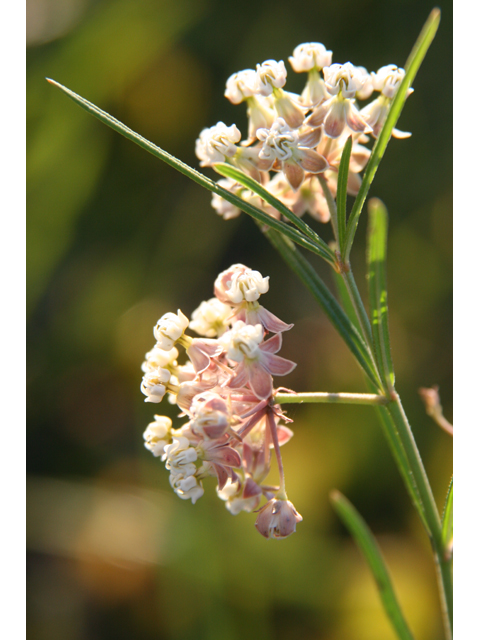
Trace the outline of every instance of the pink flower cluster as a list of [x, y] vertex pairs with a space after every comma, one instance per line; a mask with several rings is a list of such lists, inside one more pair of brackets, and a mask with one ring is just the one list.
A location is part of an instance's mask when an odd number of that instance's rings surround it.
[[[338, 173], [342, 151], [349, 136], [353, 138], [347, 190], [350, 195], [357, 195], [361, 184], [360, 174], [369, 159], [370, 150], [364, 145], [371, 137], [377, 138], [386, 119], [392, 101], [405, 75], [404, 70], [390, 64], [370, 73], [363, 67], [358, 67], [349, 62], [344, 64], [332, 63], [332, 52], [326, 50], [323, 44], [314, 42], [298, 45], [288, 60], [295, 73], [308, 73], [308, 79], [301, 95], [285, 91], [287, 71], [283, 61], [268, 60], [254, 69], [245, 69], [230, 76], [226, 84], [225, 97], [234, 104], [246, 103], [249, 124], [247, 140], [241, 141], [241, 133], [234, 123], [228, 127], [222, 122], [202, 130], [196, 144], [196, 153], [201, 166], [211, 166], [226, 161], [251, 176], [300, 217], [306, 212], [321, 222], [329, 222], [330, 213], [318, 176], [323, 175], [332, 194], [336, 195]], [[258, 196], [231, 179], [221, 179], [218, 184], [278, 218], [280, 214]], [[241, 210], [215, 194], [211, 202], [217, 213], [227, 219], [238, 216]], [[378, 96], [362, 108], [358, 103], [369, 99], [375, 90]], [[393, 136], [400, 138], [411, 135], [394, 129]]]
[[[214, 286], [215, 297], [202, 303], [193, 313], [191, 321], [180, 311], [163, 315], [153, 330], [158, 343], [147, 355], [142, 367], [144, 374], [141, 387], [147, 402], [159, 403], [167, 393], [170, 401], [177, 404], [187, 421], [179, 429], [173, 429], [170, 417], [156, 415], [144, 433], [145, 447], [163, 461], [170, 474], [170, 483], [178, 497], [196, 502], [204, 493], [203, 480], [211, 475], [217, 479], [217, 493], [232, 514], [258, 510], [263, 497], [268, 501], [260, 510], [256, 523], [257, 530], [266, 537], [284, 538], [295, 531], [296, 523], [302, 519], [286, 496], [280, 449], [294, 434], [284, 423], [291, 422], [274, 402], [273, 376], [284, 376], [295, 368], [295, 363], [277, 355], [282, 345], [282, 333], [293, 326], [283, 322], [258, 302], [260, 296], [269, 290], [268, 278], [240, 264], [235, 264], [218, 276]], [[280, 476], [280, 486], [273, 486], [266, 481], [271, 465], [272, 449], [277, 457]], [[178, 346], [184, 347], [188, 360], [185, 364], [178, 364]], [[190, 337], [184, 333], [189, 325], [200, 337]]]

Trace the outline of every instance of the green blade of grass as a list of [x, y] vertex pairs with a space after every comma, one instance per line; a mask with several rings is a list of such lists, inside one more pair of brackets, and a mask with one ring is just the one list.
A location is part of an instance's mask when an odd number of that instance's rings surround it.
[[388, 324], [388, 312], [386, 274], [388, 215], [384, 205], [379, 199], [373, 198], [369, 200], [368, 209], [367, 254], [367, 274], [373, 343], [377, 361], [383, 379], [391, 391], [394, 387], [395, 378], [390, 350], [390, 344]]
[[333, 491], [330, 496], [332, 504], [336, 512], [354, 539], [365, 558], [375, 580], [384, 609], [397, 635], [400, 640], [413, 640], [413, 636], [406, 621], [395, 593], [389, 573], [376, 540], [362, 517], [346, 497], [338, 491]]
[[452, 476], [447, 493], [443, 515], [442, 522], [442, 535], [444, 546], [446, 550], [450, 551], [451, 544], [453, 539], [453, 478]]
[[436, 7], [430, 14], [407, 60], [405, 67], [405, 76], [398, 90], [392, 103], [384, 125], [374, 146], [364, 174], [361, 187], [355, 201], [347, 224], [345, 244], [342, 254], [344, 261], [348, 262], [349, 257], [360, 215], [376, 172], [384, 154], [392, 132], [400, 116], [409, 90], [421, 64], [435, 36], [440, 20], [440, 10]]
[[296, 243], [333, 264], [332, 260], [323, 249], [318, 246], [309, 238], [305, 236], [298, 230], [283, 222], [276, 220], [264, 212], [218, 185], [213, 181], [146, 139], [109, 114], [59, 83], [51, 79], [46, 79], [49, 83], [57, 87], [82, 108], [108, 126], [191, 179], [212, 192], [217, 194], [243, 211], [259, 222], [280, 232]]

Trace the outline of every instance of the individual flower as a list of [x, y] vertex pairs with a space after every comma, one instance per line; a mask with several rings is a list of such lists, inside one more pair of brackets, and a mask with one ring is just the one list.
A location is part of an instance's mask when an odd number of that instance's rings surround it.
[[274, 538], [279, 539], [287, 537], [296, 531], [296, 524], [303, 520], [302, 516], [297, 512], [294, 506], [289, 500], [283, 499], [271, 499], [259, 512], [255, 525], [258, 531], [266, 538]]
[[373, 78], [373, 74], [369, 73], [366, 68], [362, 67], [356, 67], [358, 73], [360, 77], [359, 83], [361, 84], [360, 89], [356, 91], [355, 97], [359, 100], [365, 100], [369, 98], [372, 94], [374, 89]]
[[189, 324], [188, 318], [179, 310], [175, 315], [172, 311], [163, 315], [158, 321], [154, 329], [154, 335], [157, 341], [157, 346], [160, 350], [169, 351], [174, 347], [175, 342], [181, 338]]
[[161, 368], [174, 368], [176, 365], [176, 361], [178, 357], [178, 350], [174, 347], [168, 351], [163, 350], [156, 346], [145, 355], [145, 360], [142, 365], [142, 369], [145, 373]]
[[170, 483], [176, 494], [182, 499], [191, 499], [193, 505], [203, 495], [204, 491], [202, 484], [194, 475], [187, 475], [182, 472], [177, 473], [171, 473], [170, 478]]
[[316, 108], [306, 121], [309, 126], [317, 127], [323, 124], [325, 134], [332, 138], [338, 138], [343, 132], [346, 126], [356, 133], [367, 133], [371, 130], [369, 126], [363, 119], [354, 103], [354, 99], [357, 93], [361, 93], [369, 80], [370, 76], [365, 70], [361, 70], [350, 63], [344, 64], [334, 64], [324, 69], [325, 85], [331, 97]]
[[162, 400], [166, 392], [168, 382], [170, 381], [171, 375], [170, 371], [166, 369], [156, 369], [146, 373], [143, 377], [141, 385], [141, 391], [147, 396], [144, 402], [158, 403]]
[[190, 445], [189, 439], [181, 435], [180, 437], [174, 436], [173, 438], [173, 442], [165, 447], [162, 459], [166, 462], [165, 466], [169, 471], [182, 470], [183, 473], [191, 472], [187, 475], [192, 475], [196, 472], [196, 467], [193, 463], [197, 460], [198, 455], [196, 449]]
[[221, 335], [230, 327], [228, 322], [232, 315], [232, 307], [220, 301], [218, 298], [214, 297], [207, 301], [203, 301], [197, 309], [192, 313], [190, 324], [190, 328], [198, 334], [209, 338], [213, 338]]
[[144, 446], [153, 453], [156, 458], [163, 455], [165, 446], [171, 443], [172, 439], [171, 433], [172, 423], [171, 419], [166, 416], [154, 415], [155, 420], [148, 425], [143, 435], [145, 441]]
[[[216, 193], [212, 193], [212, 197], [211, 204], [215, 211], [226, 220], [232, 219], [238, 217], [242, 211], [237, 206], [231, 203]], [[244, 187], [235, 181], [229, 178], [224, 178], [217, 181], [218, 185], [236, 195], [240, 196], [245, 191]]]
[[192, 416], [190, 425], [193, 432], [207, 439], [217, 439], [224, 435], [230, 428], [232, 421], [232, 417], [227, 402], [217, 393], [209, 392], [195, 396], [190, 409]]
[[199, 137], [196, 142], [195, 152], [200, 161], [200, 166], [211, 166], [216, 163], [224, 162], [226, 158], [231, 158], [236, 154], [237, 150], [236, 144], [241, 140], [241, 133], [234, 124], [229, 127], [222, 122], [218, 122], [216, 125], [202, 130]]
[[287, 375], [296, 367], [295, 363], [274, 354], [280, 350], [282, 342], [281, 332], [262, 343], [264, 331], [262, 324], [248, 325], [241, 321], [237, 321], [229, 332], [225, 333], [219, 340], [224, 347], [229, 359], [239, 363], [235, 371], [235, 376], [229, 385], [234, 386], [242, 386], [247, 382], [257, 397], [261, 399], [268, 399], [273, 393], [272, 375]]
[[312, 42], [298, 45], [294, 50], [293, 55], [289, 57], [289, 61], [294, 71], [298, 73], [314, 70], [319, 71], [325, 67], [331, 65], [332, 59], [332, 51], [328, 51], [323, 44]]
[[[392, 101], [405, 75], [405, 71], [393, 65], [387, 65], [378, 70], [377, 73], [372, 73], [372, 80], [374, 89], [380, 92], [380, 96], [364, 107], [360, 112], [362, 117], [372, 129], [372, 135], [377, 138], [385, 122]], [[407, 138], [411, 136], [411, 132], [404, 132], [394, 128], [392, 132], [392, 136], [399, 139]], [[413, 89], [410, 89], [406, 96], [410, 95]]]
[[254, 96], [257, 92], [257, 74], [255, 70], [251, 69], [246, 69], [233, 74], [227, 79], [225, 92], [224, 94], [231, 103], [238, 104], [245, 100]]
[[243, 496], [244, 487], [239, 480], [233, 481], [229, 479], [225, 485], [221, 490], [217, 488], [217, 494], [220, 499], [225, 501], [225, 506], [232, 515], [237, 515], [242, 511], [251, 512], [255, 510], [258, 506], [262, 497], [262, 493], [260, 489], [255, 494], [248, 497]]
[[260, 93], [265, 96], [271, 95], [275, 88], [281, 88], [285, 85], [286, 81], [287, 72], [283, 61], [278, 62], [274, 60], [267, 60], [261, 64], [257, 64], [256, 68], [257, 84], [257, 88]]
[[236, 305], [246, 301], [250, 302], [257, 301], [261, 295], [267, 292], [269, 288], [269, 277], [264, 277], [257, 271], [251, 269], [241, 264], [234, 264], [228, 269], [220, 273], [215, 281], [214, 288], [214, 292], [217, 299], [224, 303]]
[[264, 143], [259, 156], [270, 162], [274, 170], [282, 170], [292, 188], [297, 191], [304, 179], [305, 172], [317, 174], [325, 171], [328, 167], [328, 162], [314, 150], [301, 144], [301, 138], [298, 131], [290, 129], [283, 118], [278, 118], [270, 129], [260, 129], [257, 133], [258, 139]]

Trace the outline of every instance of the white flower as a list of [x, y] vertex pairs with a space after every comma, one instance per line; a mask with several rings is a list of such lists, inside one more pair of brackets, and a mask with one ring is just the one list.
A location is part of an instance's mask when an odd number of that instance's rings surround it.
[[161, 317], [154, 328], [154, 335], [157, 341], [157, 347], [162, 350], [167, 351], [171, 351], [175, 343], [183, 334], [189, 323], [188, 318], [178, 309], [178, 313], [168, 312]]
[[387, 98], [392, 99], [395, 95], [405, 75], [405, 72], [403, 68], [399, 68], [394, 65], [388, 65], [379, 69], [376, 73], [372, 73], [373, 86], [376, 91], [380, 91]]
[[142, 370], [146, 373], [153, 370], [170, 366], [175, 366], [178, 356], [178, 352], [176, 348], [173, 348], [168, 351], [163, 350], [156, 346], [145, 355], [145, 360], [141, 366]]
[[[225, 220], [232, 219], [239, 216], [241, 212], [239, 208], [223, 198], [223, 197], [213, 192], [211, 203], [212, 207], [214, 208], [218, 215], [222, 216]], [[244, 188], [237, 182], [229, 178], [218, 180], [217, 184], [227, 190], [237, 195], [241, 193]]]
[[193, 401], [191, 407], [192, 419], [190, 424], [193, 432], [207, 439], [219, 439], [229, 429], [231, 421], [231, 416], [227, 403], [219, 394], [207, 391], [203, 394], [199, 394]]
[[196, 142], [195, 152], [200, 161], [200, 166], [210, 166], [216, 163], [224, 162], [226, 157], [230, 158], [234, 156], [237, 151], [236, 143], [240, 142], [241, 134], [235, 124], [228, 127], [222, 122], [218, 122], [217, 124], [209, 128], [204, 128]]
[[155, 421], [149, 424], [143, 435], [145, 442], [144, 444], [146, 448], [152, 452], [155, 457], [163, 455], [165, 446], [169, 444], [171, 440], [171, 432], [172, 422], [170, 418], [166, 416], [154, 415]]
[[179, 437], [173, 437], [173, 442], [165, 447], [162, 460], [166, 461], [166, 468], [170, 470], [173, 473], [186, 473], [186, 470], [190, 470], [194, 469], [193, 473], [187, 475], [193, 475], [196, 469], [195, 465], [193, 464], [197, 459], [197, 452], [195, 448], [191, 446], [189, 440], [185, 437], [181, 436]]
[[331, 65], [332, 57], [332, 51], [327, 51], [324, 45], [320, 43], [304, 43], [299, 45], [294, 49], [293, 56], [289, 57], [289, 61], [294, 71], [298, 73], [309, 71], [313, 69], [320, 70], [324, 67]]
[[254, 96], [257, 91], [257, 73], [252, 69], [246, 69], [233, 74], [229, 77], [226, 83], [225, 97], [233, 104], [238, 104], [247, 98]]
[[203, 487], [196, 477], [192, 475], [185, 475], [180, 473], [170, 474], [170, 483], [176, 494], [182, 499], [191, 499], [193, 505], [203, 494], [204, 490]]
[[207, 301], [203, 301], [197, 309], [192, 314], [192, 319], [189, 326], [193, 330], [200, 335], [210, 338], [216, 337], [224, 333], [228, 328], [228, 320], [232, 314], [232, 308], [214, 297]]
[[263, 341], [264, 331], [262, 324], [252, 325], [248, 325], [241, 321], [236, 321], [231, 330], [224, 334], [219, 340], [226, 350], [228, 358], [237, 362], [242, 362], [245, 358], [249, 360], [254, 360], [262, 356], [258, 345]]
[[217, 493], [218, 497], [226, 502], [225, 506], [232, 515], [238, 515], [241, 511], [252, 512], [257, 507], [261, 497], [261, 495], [254, 495], [248, 498], [243, 498], [240, 490], [242, 488], [237, 481], [233, 482], [229, 479], [222, 490], [217, 489]]
[[342, 64], [335, 64], [324, 68], [323, 72], [327, 89], [331, 95], [337, 95], [341, 91], [343, 98], [349, 99], [354, 98], [356, 93], [361, 91], [364, 85], [367, 81], [367, 77], [360, 69], [349, 62]]
[[373, 92], [374, 88], [372, 74], [369, 73], [366, 68], [362, 67], [356, 67], [360, 77], [363, 78], [361, 89], [356, 92], [356, 98], [360, 100], [365, 100], [369, 98]]
[[263, 146], [258, 157], [273, 161], [277, 159], [280, 161], [284, 161], [292, 157], [294, 150], [298, 148], [299, 144], [299, 136], [298, 132], [290, 129], [283, 118], [277, 118], [270, 129], [259, 129], [257, 132], [258, 139], [263, 142]]
[[171, 374], [167, 369], [156, 369], [146, 373], [143, 377], [141, 385], [141, 390], [147, 397], [144, 402], [160, 403], [164, 396], [166, 391], [166, 386], [170, 380]]
[[256, 70], [258, 85], [258, 92], [266, 97], [273, 93], [274, 88], [280, 88], [285, 85], [286, 81], [287, 72], [283, 61], [278, 62], [274, 60], [268, 60], [263, 63], [256, 66]]
[[245, 301], [253, 302], [259, 299], [260, 295], [266, 293], [269, 288], [269, 277], [263, 277], [258, 271], [252, 270], [241, 264], [236, 264], [219, 274], [214, 285], [214, 292], [216, 297], [221, 301], [225, 303], [240, 304]]

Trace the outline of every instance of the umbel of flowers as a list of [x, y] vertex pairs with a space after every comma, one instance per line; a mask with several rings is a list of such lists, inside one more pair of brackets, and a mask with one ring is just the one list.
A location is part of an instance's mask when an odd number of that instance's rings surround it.
[[[252, 177], [300, 217], [306, 212], [321, 222], [329, 222], [330, 212], [318, 176], [323, 176], [332, 195], [336, 196], [337, 178], [342, 152], [348, 137], [353, 137], [347, 188], [349, 195], [357, 195], [361, 184], [360, 174], [369, 159], [370, 151], [365, 145], [371, 137], [377, 137], [386, 119], [389, 108], [405, 74], [404, 70], [391, 64], [371, 73], [348, 62], [344, 64], [332, 63], [332, 53], [319, 43], [305, 43], [296, 47], [288, 62], [296, 73], [307, 73], [306, 85], [301, 95], [285, 91], [287, 71], [283, 61], [268, 60], [252, 69], [242, 70], [228, 77], [225, 95], [232, 104], [246, 103], [248, 119], [248, 135], [245, 141], [236, 125], [228, 126], [222, 122], [202, 131], [196, 143], [196, 153], [201, 166], [213, 166], [218, 163], [230, 163]], [[280, 214], [238, 183], [228, 178], [217, 183], [276, 217]], [[217, 213], [227, 219], [238, 216], [241, 210], [214, 193], [211, 203]], [[393, 129], [393, 137], [404, 138], [411, 134]], [[359, 106], [375, 93], [375, 97], [367, 104]]]
[[[274, 402], [273, 376], [282, 376], [291, 372], [297, 364], [277, 355], [282, 345], [282, 333], [294, 326], [283, 322], [259, 303], [260, 296], [269, 290], [269, 278], [240, 264], [235, 264], [218, 276], [214, 286], [215, 297], [202, 303], [193, 313], [190, 321], [181, 311], [164, 314], [153, 329], [157, 343], [147, 355], [142, 367], [144, 374], [141, 386], [146, 402], [160, 403], [165, 395], [181, 409], [180, 416], [187, 421], [175, 430], [169, 417], [156, 415], [144, 433], [145, 447], [161, 459], [170, 473], [170, 484], [177, 495], [194, 503], [204, 494], [203, 479], [213, 475], [217, 480], [217, 493], [231, 513], [258, 511], [256, 528], [266, 538], [285, 538], [295, 531], [296, 523], [303, 520], [287, 497], [280, 449], [294, 434], [284, 423], [291, 422]], [[272, 449], [277, 459], [280, 486], [273, 486], [266, 481], [271, 467]], [[179, 347], [186, 351], [186, 363], [179, 364]], [[187, 327], [196, 332], [200, 337], [186, 336]]]

